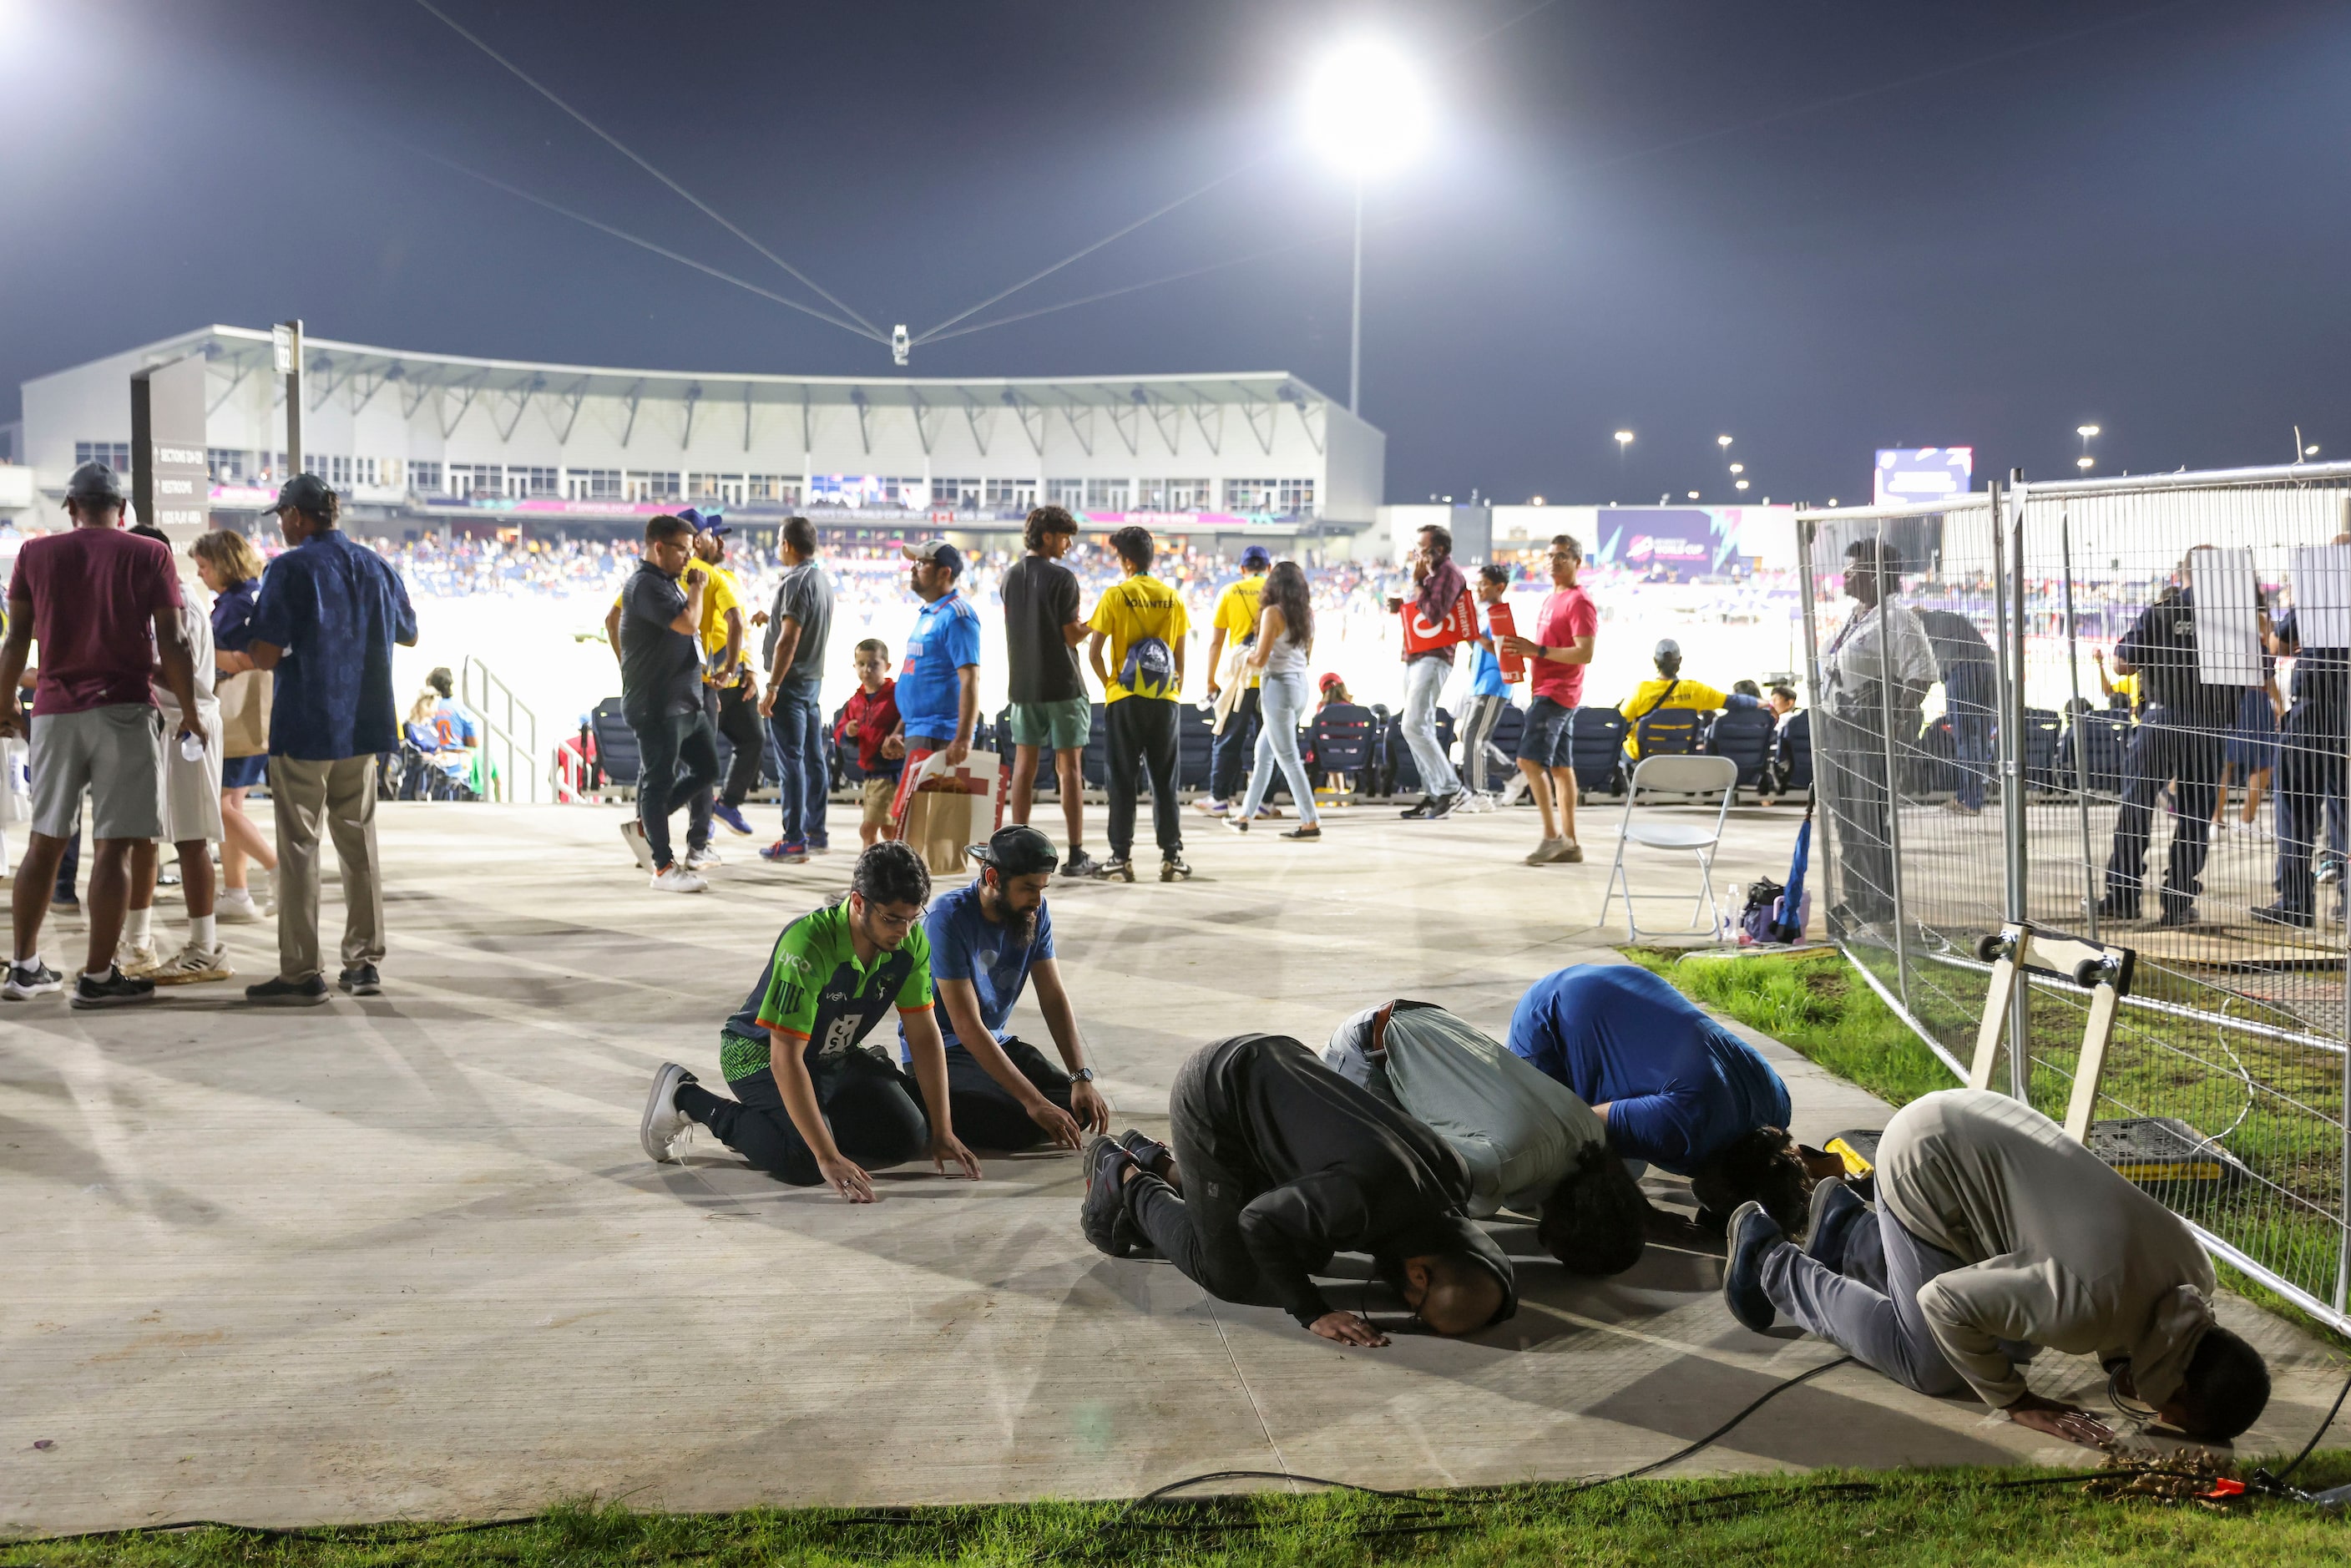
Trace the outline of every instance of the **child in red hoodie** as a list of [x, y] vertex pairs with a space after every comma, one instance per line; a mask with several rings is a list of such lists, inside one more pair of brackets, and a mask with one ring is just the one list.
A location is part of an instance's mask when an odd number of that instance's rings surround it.
[[841, 708], [832, 734], [836, 744], [854, 741], [864, 780], [862, 800], [861, 839], [864, 847], [895, 836], [890, 812], [904, 764], [904, 740], [895, 737], [900, 718], [894, 699], [894, 681], [888, 676], [889, 656], [886, 644], [879, 639], [866, 639], [855, 644], [854, 663], [861, 687]]

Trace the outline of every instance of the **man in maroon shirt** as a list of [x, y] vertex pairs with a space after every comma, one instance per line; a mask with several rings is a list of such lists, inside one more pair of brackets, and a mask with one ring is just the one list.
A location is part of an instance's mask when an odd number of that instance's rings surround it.
[[1583, 855], [1576, 838], [1573, 814], [1578, 787], [1572, 765], [1571, 727], [1593, 654], [1598, 622], [1597, 607], [1576, 581], [1583, 560], [1581, 545], [1564, 533], [1552, 539], [1548, 558], [1554, 590], [1541, 611], [1534, 639], [1511, 636], [1499, 639], [1503, 651], [1531, 661], [1531, 700], [1526, 715], [1517, 759], [1542, 816], [1542, 841], [1525, 858], [1528, 864], [1582, 862]]
[[[38, 940], [53, 883], [85, 789], [91, 794], [93, 844], [87, 960], [71, 998], [73, 1007], [105, 1007], [152, 999], [153, 982], [125, 977], [113, 962], [128, 902], [130, 851], [162, 833], [162, 747], [193, 733], [193, 717], [183, 717], [167, 741], [149, 677], [157, 665], [183, 716], [196, 715], [190, 650], [180, 623], [178, 580], [168, 547], [122, 531], [125, 499], [118, 476], [103, 464], [89, 463], [74, 471], [66, 492], [72, 528], [30, 539], [21, 548], [8, 591], [8, 630], [0, 650], [0, 732], [27, 737], [34, 802], [29, 846], [17, 870], [12, 894], [15, 956], [0, 987], [0, 999], [21, 1000], [63, 988], [63, 976], [40, 961]], [[28, 721], [17, 703], [18, 684], [36, 642], [39, 646], [34, 714]]]
[[[1458, 643], [1405, 656], [1406, 671], [1399, 729], [1419, 773], [1424, 791], [1422, 800], [1400, 814], [1409, 821], [1437, 820], [1448, 816], [1461, 799], [1461, 784], [1439, 740], [1437, 720], [1437, 701], [1452, 668]], [[1422, 528], [1411, 560], [1416, 590], [1413, 603], [1416, 614], [1429, 626], [1441, 626], [1456, 602], [1468, 591], [1466, 580], [1451, 558], [1452, 538], [1448, 529], [1432, 525]], [[1404, 601], [1392, 598], [1390, 611], [1402, 611]]]

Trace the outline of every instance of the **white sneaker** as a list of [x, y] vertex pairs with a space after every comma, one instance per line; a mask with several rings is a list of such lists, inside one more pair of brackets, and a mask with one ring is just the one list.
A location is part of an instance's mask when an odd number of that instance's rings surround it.
[[632, 819], [621, 824], [620, 832], [641, 870], [650, 873], [655, 870], [651, 852], [641, 823]]
[[690, 847], [683, 862], [688, 871], [697, 871], [718, 866], [725, 862], [714, 847], [705, 846], [697, 849]]
[[115, 955], [115, 967], [126, 975], [139, 975], [157, 965], [158, 951], [152, 942], [135, 943], [126, 938], [120, 941]]
[[671, 893], [690, 894], [701, 893], [706, 889], [707, 882], [684, 866], [674, 862], [669, 868], [653, 875], [649, 883], [653, 890]]
[[245, 924], [257, 922], [262, 916], [262, 911], [247, 889], [222, 889], [216, 898], [215, 917], [222, 924]]
[[176, 954], [150, 968], [142, 977], [160, 986], [205, 983], [229, 979], [235, 972], [228, 966], [225, 944], [217, 943], [208, 950], [191, 941]]
[[1499, 805], [1504, 807], [1513, 806], [1525, 798], [1531, 787], [1526, 775], [1522, 771], [1508, 782], [1499, 795]]
[[660, 1163], [677, 1163], [673, 1145], [690, 1124], [690, 1120], [676, 1109], [675, 1095], [681, 1085], [697, 1082], [695, 1076], [678, 1063], [665, 1062], [656, 1071], [641, 1123], [641, 1144], [648, 1156]]

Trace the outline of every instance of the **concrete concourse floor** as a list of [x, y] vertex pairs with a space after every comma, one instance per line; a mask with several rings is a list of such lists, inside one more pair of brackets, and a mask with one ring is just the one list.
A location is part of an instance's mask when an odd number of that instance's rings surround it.
[[[0, 1243], [9, 1260], [0, 1319], [0, 1531], [42, 1533], [206, 1518], [261, 1523], [516, 1514], [582, 1494], [664, 1509], [1132, 1494], [1202, 1471], [1262, 1469], [1395, 1487], [1600, 1475], [1656, 1459], [1714, 1427], [1778, 1381], [1833, 1358], [1822, 1343], [1740, 1330], [1719, 1305], [1718, 1256], [1654, 1244], [1636, 1270], [1605, 1282], [1572, 1280], [1513, 1227], [1525, 1302], [1515, 1319], [1467, 1342], [1406, 1336], [1374, 1353], [1315, 1340], [1279, 1312], [1215, 1304], [1160, 1261], [1106, 1260], [1079, 1237], [1074, 1156], [990, 1157], [977, 1185], [909, 1167], [880, 1174], [884, 1202], [864, 1209], [757, 1176], [705, 1136], [683, 1166], [646, 1161], [636, 1131], [649, 1074], [673, 1058], [716, 1083], [716, 1027], [745, 993], [779, 925], [845, 883], [850, 853], [776, 868], [734, 838], [705, 896], [652, 894], [621, 847], [618, 809], [388, 804], [380, 818], [392, 944], [384, 996], [292, 1011], [247, 1010], [237, 988], [275, 969], [269, 925], [224, 927], [240, 978], [119, 1012], [71, 1012], [54, 997], [0, 1010]], [[1061, 960], [1120, 1120], [1160, 1131], [1174, 1070], [1196, 1045], [1244, 1029], [1287, 1031], [1318, 1046], [1345, 1013], [1399, 994], [1441, 1002], [1498, 1035], [1525, 985], [1562, 963], [1616, 959], [1595, 919], [1619, 811], [1585, 811], [1586, 864], [1526, 869], [1531, 810], [1408, 825], [1385, 808], [1335, 812], [1320, 846], [1235, 833], [1186, 811], [1191, 883], [1058, 885], [1051, 895]], [[1684, 1469], [2087, 1458], [1962, 1400], [1927, 1400], [1854, 1365], [1788, 1392]], [[2223, 1313], [2272, 1354], [2279, 1391], [2249, 1448], [2298, 1446], [2325, 1411], [2333, 1376], [2314, 1342], [2232, 1299]], [[1770, 1044], [1794, 1092], [1800, 1134], [1883, 1124], [1884, 1106]], [[1722, 860], [1726, 882], [1784, 873], [1795, 813], [1741, 811]], [[2096, 1400], [2095, 1367], [2048, 1356], [2035, 1386]], [[1335, 1301], [1395, 1312], [1377, 1285], [1338, 1285]], [[1694, 887], [1690, 872], [1653, 859], [1644, 885]], [[48, 933], [51, 955], [78, 953], [78, 922]], [[180, 906], [166, 894], [158, 936], [182, 934]], [[854, 844], [854, 815], [834, 808], [835, 841]], [[1029, 1002], [1015, 1021], [1046, 1040]]]

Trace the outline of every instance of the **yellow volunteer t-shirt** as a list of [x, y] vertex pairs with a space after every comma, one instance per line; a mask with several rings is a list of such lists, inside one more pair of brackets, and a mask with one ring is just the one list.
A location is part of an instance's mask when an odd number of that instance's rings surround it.
[[[1227, 634], [1227, 658], [1230, 657], [1229, 649], [1251, 635], [1259, 617], [1260, 601], [1267, 579], [1263, 575], [1244, 577], [1224, 589], [1219, 597], [1212, 618], [1211, 630], [1223, 630]], [[1261, 684], [1261, 674], [1251, 674], [1246, 685], [1254, 688]]]
[[1684, 678], [1677, 682], [1656, 677], [1640, 684], [1634, 694], [1622, 704], [1619, 710], [1628, 721], [1625, 748], [1628, 756], [1638, 758], [1637, 721], [1654, 711], [1696, 710], [1703, 712], [1722, 709], [1728, 706], [1728, 695], [1707, 685]]
[[[730, 572], [722, 568], [698, 562], [710, 580], [704, 594], [699, 634], [705, 655], [705, 679], [713, 684], [723, 684], [726, 672], [716, 671], [712, 663], [725, 651], [727, 634], [724, 618], [727, 610], [743, 608], [739, 588]], [[748, 646], [748, 628], [746, 624], [745, 648]]]
[[1178, 694], [1171, 684], [1132, 688], [1123, 683], [1128, 654], [1137, 642], [1155, 637], [1165, 643], [1171, 653], [1178, 649], [1188, 631], [1188, 620], [1181, 598], [1174, 590], [1146, 574], [1133, 576], [1105, 591], [1088, 622], [1090, 630], [1105, 634], [1108, 645], [1107, 665], [1112, 676], [1105, 694], [1106, 705], [1134, 695], [1175, 698]]

